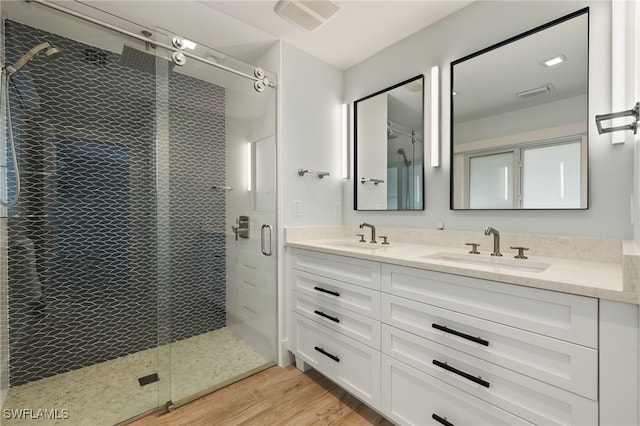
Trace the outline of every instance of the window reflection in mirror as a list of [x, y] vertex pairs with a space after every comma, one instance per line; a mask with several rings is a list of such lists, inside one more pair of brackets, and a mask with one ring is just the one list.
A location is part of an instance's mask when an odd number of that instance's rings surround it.
[[355, 119], [354, 142], [355, 158], [354, 162], [355, 210], [424, 210], [424, 115], [423, 111], [424, 97], [424, 77], [420, 75], [353, 102]]
[[498, 44], [465, 57], [451, 63], [451, 182], [451, 209], [587, 209], [587, 175], [588, 151], [587, 136], [588, 88], [588, 7]]

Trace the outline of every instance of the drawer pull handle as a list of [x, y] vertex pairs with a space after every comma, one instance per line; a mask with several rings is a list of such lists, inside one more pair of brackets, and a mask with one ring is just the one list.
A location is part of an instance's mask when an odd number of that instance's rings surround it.
[[433, 360], [432, 363], [437, 366], [451, 372], [459, 375], [467, 379], [485, 387], [488, 388], [490, 387], [490, 383], [478, 377], [473, 376], [469, 374], [457, 369], [437, 360]]
[[339, 318], [331, 316], [323, 312], [318, 310], [314, 310], [314, 313], [320, 316], [328, 319], [336, 323], [338, 323], [340, 322]]
[[340, 361], [339, 357], [331, 354], [326, 351], [322, 348], [317, 346], [315, 346], [314, 349], [324, 355], [336, 362], [340, 362]]
[[441, 417], [434, 413], [432, 415], [432, 419], [436, 420], [439, 423], [445, 426], [456, 426], [447, 420], [446, 418]]
[[324, 288], [315, 286], [314, 289], [317, 291], [325, 293], [338, 297], [340, 296], [340, 293], [333, 291], [324, 289]]
[[489, 342], [486, 340], [460, 332], [438, 324], [432, 322], [432, 327], [441, 331], [452, 334], [459, 337], [466, 339], [485, 346], [489, 346]]

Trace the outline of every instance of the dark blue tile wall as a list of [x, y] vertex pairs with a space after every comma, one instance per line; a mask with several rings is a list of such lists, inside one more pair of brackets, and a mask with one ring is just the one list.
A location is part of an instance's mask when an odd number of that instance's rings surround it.
[[[5, 61], [10, 64], [35, 45], [45, 40], [64, 50], [53, 62], [38, 57], [12, 77], [11, 94], [14, 133], [20, 160], [22, 192], [9, 220], [9, 294], [10, 384], [14, 386], [224, 327], [225, 323], [226, 266], [225, 251], [225, 194], [211, 190], [211, 185], [225, 182], [225, 89], [173, 71], [164, 82], [169, 101], [168, 117], [156, 116], [156, 76], [120, 65], [120, 56], [12, 21], [5, 21]], [[13, 166], [9, 164], [9, 195], [14, 195]], [[164, 178], [156, 179], [156, 173], [164, 173]]]

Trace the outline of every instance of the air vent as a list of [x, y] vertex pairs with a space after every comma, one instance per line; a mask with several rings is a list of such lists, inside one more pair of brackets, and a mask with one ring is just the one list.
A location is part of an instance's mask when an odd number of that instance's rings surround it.
[[291, 22], [309, 31], [313, 31], [324, 24], [339, 10], [339, 6], [334, 2], [330, 0], [307, 0], [293, 1], [279, 0], [274, 9], [278, 15]]
[[552, 83], [549, 83], [539, 87], [517, 92], [517, 96], [523, 98], [527, 98], [533, 96], [549, 93], [556, 90]]

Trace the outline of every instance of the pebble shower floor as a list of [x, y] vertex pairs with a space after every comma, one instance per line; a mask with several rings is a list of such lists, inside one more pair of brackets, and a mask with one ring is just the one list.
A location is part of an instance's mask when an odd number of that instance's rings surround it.
[[[108, 426], [127, 420], [164, 403], [158, 400], [158, 382], [140, 386], [136, 378], [160, 371], [159, 376], [162, 381], [162, 371], [171, 372], [171, 394], [174, 402], [234, 378], [248, 371], [258, 369], [272, 365], [228, 329], [225, 328], [179, 341], [165, 347], [147, 350], [43, 379], [10, 389], [7, 400], [2, 408], [0, 425], [27, 425]], [[18, 419], [19, 415], [36, 418], [38, 409], [53, 410], [58, 419], [47, 420], [26, 418]], [[160, 352], [160, 363], [164, 362], [162, 357], [165, 350], [170, 350], [170, 366], [158, 365]]]

